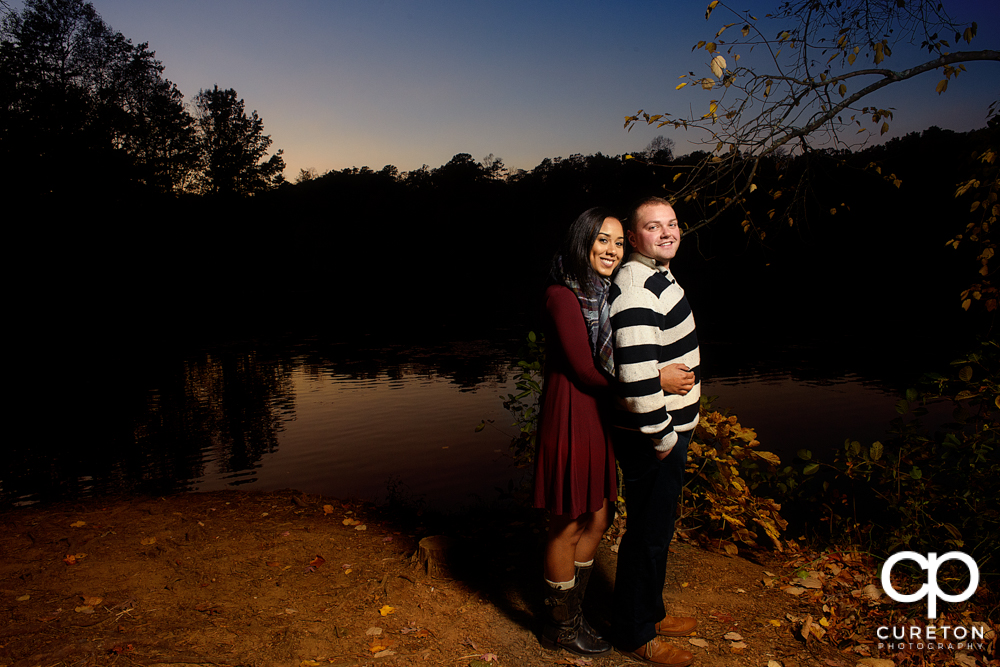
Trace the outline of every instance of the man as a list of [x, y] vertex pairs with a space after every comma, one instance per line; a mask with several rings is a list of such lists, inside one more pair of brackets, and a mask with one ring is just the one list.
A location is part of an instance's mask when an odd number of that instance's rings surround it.
[[[680, 231], [674, 210], [666, 200], [654, 196], [638, 203], [627, 222], [626, 236], [634, 251], [619, 270], [610, 292], [615, 365], [619, 383], [619, 403], [613, 436], [615, 449], [625, 480], [627, 528], [619, 548], [614, 597], [614, 630], [619, 647], [650, 663], [682, 667], [692, 664], [694, 655], [659, 639], [663, 636], [682, 636], [693, 631], [696, 619], [667, 616], [662, 598], [668, 549], [673, 534], [677, 503], [682, 486], [688, 443], [699, 418], [700, 380], [700, 358], [693, 316], [683, 291], [668, 268], [680, 244]], [[665, 375], [661, 390], [660, 368]]]

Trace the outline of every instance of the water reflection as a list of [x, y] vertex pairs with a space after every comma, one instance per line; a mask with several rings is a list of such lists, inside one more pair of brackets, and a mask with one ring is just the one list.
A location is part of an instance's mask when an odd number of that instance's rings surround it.
[[[510, 366], [518, 342], [470, 342], [423, 346], [365, 343], [327, 345], [316, 339], [298, 339], [277, 344], [247, 344], [170, 357], [129, 358], [125, 364], [100, 359], [102, 366], [87, 378], [86, 388], [43, 408], [49, 421], [62, 416], [70, 432], [43, 441], [15, 440], [0, 460], [0, 504], [111, 494], [157, 494], [238, 487], [259, 490], [294, 488], [313, 494], [383, 500], [390, 494], [446, 510], [497, 498], [496, 488], [521, 475], [504, 458], [510, 435], [490, 427], [477, 435], [473, 428], [483, 419], [492, 419], [500, 429], [513, 430], [499, 398], [510, 390], [515, 375]], [[789, 459], [799, 447], [825, 452], [840, 447], [846, 437], [876, 440], [893, 417], [897, 393], [890, 375], [861, 374], [856, 366], [878, 367], [852, 353], [832, 354], [828, 348], [768, 347], [743, 341], [720, 343], [704, 344], [705, 393], [718, 395], [717, 407], [731, 407], [745, 425], [755, 428], [763, 447]], [[67, 404], [80, 408], [64, 416]]]
[[309, 493], [372, 498], [384, 496], [388, 484], [399, 494], [441, 505], [468, 503], [473, 497], [496, 497], [492, 487], [505, 484], [513, 473], [497, 453], [506, 450], [507, 436], [495, 430], [474, 434], [474, 427], [483, 417], [506, 423], [498, 396], [506, 389], [509, 355], [495, 344], [470, 343], [424, 348], [398, 346], [328, 345], [308, 340], [277, 347], [264, 346], [188, 354], [184, 358], [133, 360], [132, 376], [120, 368], [101, 369], [109, 384], [79, 397], [78, 430], [98, 436], [101, 446], [93, 447], [69, 436], [56, 439], [45, 448], [17, 441], [0, 465], [0, 500], [4, 505], [33, 503], [39, 500], [93, 495], [146, 493], [155, 494], [246, 486], [266, 490], [293, 486]]

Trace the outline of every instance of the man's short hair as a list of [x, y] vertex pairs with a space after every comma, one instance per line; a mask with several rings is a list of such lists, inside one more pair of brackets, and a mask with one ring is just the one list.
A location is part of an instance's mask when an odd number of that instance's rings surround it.
[[630, 213], [626, 221], [626, 228], [634, 233], [638, 231], [636, 228], [639, 210], [645, 206], [661, 204], [673, 207], [671, 202], [659, 196], [650, 196], [642, 199], [635, 203], [630, 210]]

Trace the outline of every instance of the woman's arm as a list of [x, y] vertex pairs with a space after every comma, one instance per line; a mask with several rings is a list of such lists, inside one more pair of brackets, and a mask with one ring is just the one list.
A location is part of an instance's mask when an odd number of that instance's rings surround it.
[[664, 392], [672, 394], [685, 395], [694, 387], [695, 381], [695, 375], [687, 365], [680, 363], [673, 363], [665, 366], [659, 370], [661, 388]]
[[553, 324], [552, 329], [555, 339], [550, 341], [548, 345], [558, 345], [563, 351], [568, 362], [571, 379], [582, 388], [600, 389], [610, 387], [609, 378], [597, 368], [589, 340], [589, 332], [577, 298], [571, 290], [561, 287], [550, 287], [546, 293], [546, 307]]

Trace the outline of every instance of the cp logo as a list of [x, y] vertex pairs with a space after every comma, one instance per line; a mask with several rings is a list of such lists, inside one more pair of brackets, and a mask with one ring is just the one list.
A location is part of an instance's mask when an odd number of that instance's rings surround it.
[[[946, 553], [939, 559], [936, 553], [929, 553], [927, 559], [915, 552], [905, 551], [892, 555], [885, 563], [882, 570], [881, 583], [888, 596], [898, 602], [911, 603], [928, 596], [928, 618], [936, 618], [936, 602], [938, 597], [948, 602], [960, 602], [970, 598], [978, 587], [979, 579], [979, 571], [975, 560], [967, 554], [955, 551]], [[928, 583], [924, 584], [914, 593], [904, 595], [897, 592], [892, 586], [890, 575], [892, 567], [901, 560], [913, 560], [923, 569], [928, 571]], [[937, 570], [943, 562], [954, 559], [962, 561], [970, 571], [970, 581], [966, 590], [957, 595], [948, 595], [937, 586]]]

